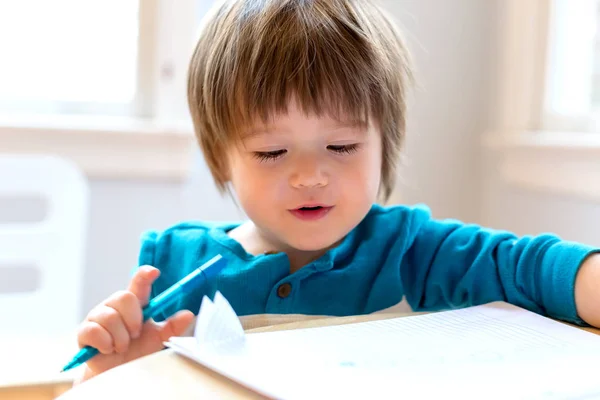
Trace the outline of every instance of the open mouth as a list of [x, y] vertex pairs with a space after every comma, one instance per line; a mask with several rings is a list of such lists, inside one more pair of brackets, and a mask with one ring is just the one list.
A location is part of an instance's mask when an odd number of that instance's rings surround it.
[[334, 206], [326, 206], [316, 205], [314, 206], [305, 206], [294, 209], [290, 211], [293, 215], [302, 220], [308, 220], [312, 221], [320, 219], [326, 216], [333, 207]]

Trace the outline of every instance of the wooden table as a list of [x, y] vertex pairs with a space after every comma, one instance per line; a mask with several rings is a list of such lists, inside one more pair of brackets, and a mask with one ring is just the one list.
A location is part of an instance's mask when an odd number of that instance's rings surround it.
[[50, 400], [71, 389], [75, 376], [75, 372], [60, 373], [60, 368], [69, 361], [72, 356], [78, 351], [77, 342], [74, 335], [68, 335], [57, 337], [51, 337], [33, 334], [26, 336], [0, 335], [0, 400]]
[[[141, 398], [146, 400], [157, 399], [176, 399], [180, 400], [197, 399], [263, 399], [265, 398], [228, 379], [202, 366], [179, 355], [170, 349], [162, 351], [139, 359], [112, 369], [92, 379], [77, 386], [60, 396], [58, 400], [80, 400]], [[416, 314], [374, 314], [362, 316], [323, 318], [319, 318], [247, 330], [248, 333], [275, 331], [302, 328], [337, 325], [399, 317]], [[600, 335], [600, 330], [585, 328]]]
[[[75, 387], [61, 396], [59, 400], [80, 400], [141, 398], [146, 400], [153, 399], [176, 399], [180, 400], [193, 399], [263, 399], [265, 398], [236, 383], [231, 381], [212, 371], [177, 354], [169, 348], [162, 351], [139, 359], [112, 369]], [[408, 314], [373, 314], [362, 316], [305, 319], [300, 321], [251, 329], [246, 331], [249, 333], [273, 331], [344, 324], [403, 316]], [[172, 381], [178, 381], [175, 386]]]

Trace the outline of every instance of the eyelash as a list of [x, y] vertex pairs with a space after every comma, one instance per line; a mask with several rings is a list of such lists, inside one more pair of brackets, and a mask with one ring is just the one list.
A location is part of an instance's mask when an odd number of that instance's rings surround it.
[[333, 151], [339, 154], [351, 154], [355, 152], [359, 149], [360, 144], [356, 143], [352, 144], [346, 145], [329, 145], [327, 148], [332, 151]]
[[287, 151], [288, 150], [283, 149], [282, 150], [278, 150], [266, 152], [255, 152], [254, 155], [259, 161], [264, 162], [269, 161], [273, 161], [279, 158], [284, 155]]
[[[261, 162], [273, 161], [283, 156], [288, 150], [283, 149], [279, 150], [265, 152], [254, 152], [254, 156]], [[351, 154], [355, 152], [359, 149], [360, 144], [356, 143], [355, 144], [343, 145], [331, 145], [327, 146], [327, 149], [334, 152], [338, 154]]]

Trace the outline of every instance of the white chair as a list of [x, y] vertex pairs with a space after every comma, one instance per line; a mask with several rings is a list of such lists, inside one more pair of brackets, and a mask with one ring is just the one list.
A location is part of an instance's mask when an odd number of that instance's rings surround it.
[[[61, 158], [43, 155], [0, 155], [0, 198], [16, 199], [30, 196], [42, 199], [46, 205], [46, 213], [42, 221], [0, 223], [0, 286], [11, 289], [0, 293], [0, 334], [57, 336], [73, 332], [81, 319], [83, 289], [84, 259], [88, 226], [89, 194], [88, 182], [77, 166]], [[28, 286], [35, 286], [30, 290], [18, 290]]]

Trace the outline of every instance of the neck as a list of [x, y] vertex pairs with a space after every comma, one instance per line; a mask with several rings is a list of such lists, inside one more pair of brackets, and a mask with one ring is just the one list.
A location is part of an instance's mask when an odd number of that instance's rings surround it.
[[285, 251], [288, 257], [290, 264], [290, 273], [293, 273], [325, 254], [328, 249], [325, 249], [313, 251], [305, 251], [293, 249]]
[[324, 249], [305, 251], [307, 250], [298, 250], [278, 241], [263, 233], [250, 221], [227, 233], [229, 236], [238, 241], [247, 252], [254, 255], [258, 255], [270, 252], [284, 252], [288, 257], [290, 265], [290, 273], [293, 273], [325, 254], [330, 249], [340, 244], [336, 243], [329, 247]]

